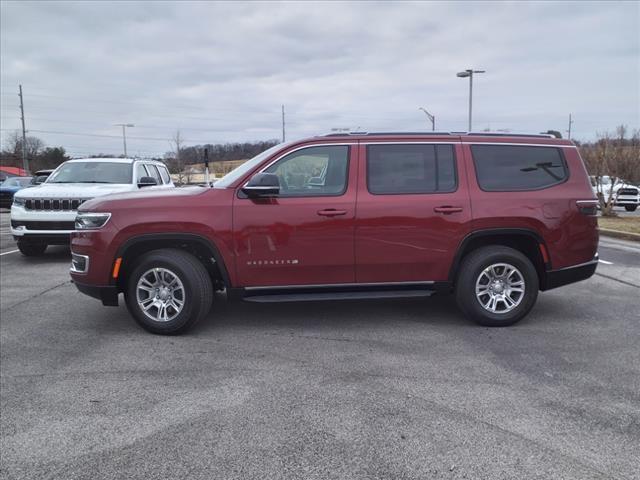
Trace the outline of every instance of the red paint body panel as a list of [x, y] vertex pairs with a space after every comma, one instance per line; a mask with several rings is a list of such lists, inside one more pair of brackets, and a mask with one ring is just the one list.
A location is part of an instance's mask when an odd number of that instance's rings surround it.
[[[354, 267], [354, 239], [356, 196], [358, 177], [357, 144], [350, 147], [347, 188], [345, 193], [339, 196], [296, 197], [265, 199], [233, 198], [233, 224], [238, 286], [266, 286], [351, 283], [355, 282]], [[317, 213], [326, 209], [344, 210], [346, 214], [333, 217], [322, 216]]]
[[[362, 172], [358, 192], [356, 239], [356, 279], [357, 283], [428, 281], [446, 281], [458, 245], [471, 229], [471, 211], [467, 185], [466, 168], [462, 152], [462, 146], [458, 143], [455, 147], [458, 175], [458, 187], [454, 193], [374, 195], [368, 191], [366, 179], [366, 145], [360, 147], [361, 168]], [[461, 207], [463, 211], [448, 214], [435, 212], [434, 209], [443, 206]]]
[[[110, 212], [113, 216], [101, 230], [74, 232], [71, 244], [73, 252], [90, 256], [89, 271], [85, 274], [72, 273], [72, 278], [80, 283], [99, 286], [112, 284], [111, 271], [119, 251], [127, 241], [149, 234], [185, 233], [199, 235], [216, 248], [225, 264], [232, 287], [431, 281], [446, 281], [458, 249], [467, 235], [482, 230], [502, 228], [530, 230], [543, 238], [552, 268], [557, 269], [591, 261], [596, 253], [598, 240], [596, 219], [578, 212], [576, 201], [594, 199], [587, 175], [576, 148], [568, 141], [542, 138], [454, 136], [400, 136], [363, 136], [319, 137], [288, 145], [267, 159], [228, 188], [185, 188], [162, 192], [150, 191], [100, 197], [81, 205], [80, 211]], [[400, 143], [447, 143], [455, 145], [458, 182], [457, 190], [451, 193], [399, 195], [373, 195], [368, 192], [366, 181], [366, 144], [377, 142]], [[350, 144], [348, 187], [343, 195], [330, 197], [295, 197], [255, 200], [240, 197], [239, 190], [251, 176], [288, 152], [308, 145]], [[521, 192], [485, 192], [478, 187], [469, 144], [473, 142], [552, 145], [562, 149], [570, 174], [567, 182], [540, 190]], [[318, 215], [319, 211], [327, 209], [345, 210], [345, 215], [330, 217]], [[434, 211], [440, 207], [460, 207], [460, 211], [450, 213]]]
[[[472, 231], [477, 231], [486, 229], [507, 228], [527, 229], [541, 236], [545, 243], [553, 270], [587, 262], [593, 259], [597, 251], [598, 239], [597, 218], [579, 213], [576, 201], [594, 199], [585, 168], [576, 148], [573, 145], [561, 148], [570, 175], [566, 182], [543, 189], [530, 191], [492, 192], [484, 191], [478, 186], [470, 146], [465, 143], [464, 148], [467, 166], [468, 183], [473, 213]], [[507, 143], [504, 139], [493, 143]]]
[[[87, 274], [72, 274], [73, 279], [85, 284], [106, 285], [111, 281], [110, 273], [118, 251], [128, 240], [147, 234], [187, 233], [198, 235], [206, 239], [216, 246], [227, 266], [234, 264], [231, 207], [234, 191], [223, 189], [207, 189], [195, 187], [173, 190], [164, 193], [150, 192], [138, 192], [101, 197], [87, 202], [85, 208], [91, 211], [107, 211], [112, 213], [112, 217], [102, 229], [91, 231], [77, 231], [72, 234], [71, 245], [73, 252], [90, 256], [90, 268]], [[232, 283], [236, 282], [234, 270], [228, 269]]]

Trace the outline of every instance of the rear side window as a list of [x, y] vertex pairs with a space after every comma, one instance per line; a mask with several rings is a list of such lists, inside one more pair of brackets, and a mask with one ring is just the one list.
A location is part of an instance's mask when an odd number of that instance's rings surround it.
[[453, 145], [418, 144], [412, 145], [400, 144], [396, 145], [368, 145], [367, 150], [367, 183], [369, 192], [373, 194], [411, 194], [442, 193], [455, 191], [457, 183], [454, 150]]
[[165, 184], [169, 184], [171, 180], [170, 177], [170, 176], [166, 168], [162, 166], [159, 166], [158, 168], [163, 181]]
[[478, 183], [481, 189], [487, 191], [516, 191], [541, 189], [564, 182], [567, 178], [567, 170], [560, 148], [550, 147], [499, 145], [472, 145], [471, 149]]

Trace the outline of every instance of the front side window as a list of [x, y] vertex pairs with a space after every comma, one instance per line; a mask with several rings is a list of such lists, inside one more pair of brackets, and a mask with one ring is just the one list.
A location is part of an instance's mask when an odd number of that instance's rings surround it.
[[130, 184], [132, 176], [132, 165], [127, 163], [107, 162], [69, 162], [60, 166], [48, 179], [46, 183], [97, 183], [120, 184]]
[[349, 146], [321, 146], [306, 148], [289, 154], [265, 170], [266, 173], [275, 173], [280, 180], [280, 196], [334, 196], [341, 195], [345, 192], [347, 185]]
[[559, 148], [551, 147], [500, 145], [472, 145], [471, 149], [478, 183], [481, 189], [487, 191], [517, 191], [542, 189], [563, 182], [567, 179], [567, 172], [563, 158]]
[[367, 150], [367, 184], [369, 192], [373, 194], [418, 194], [451, 192], [456, 190], [457, 182], [454, 151], [453, 145], [418, 144], [413, 145], [398, 144], [394, 145], [368, 145]]
[[136, 183], [140, 183], [140, 182], [143, 177], [147, 177], [150, 176], [145, 167], [143, 163], [137, 163], [135, 172]]

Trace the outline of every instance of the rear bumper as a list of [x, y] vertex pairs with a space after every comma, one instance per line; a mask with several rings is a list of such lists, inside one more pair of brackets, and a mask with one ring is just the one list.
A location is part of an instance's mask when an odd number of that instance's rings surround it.
[[83, 284], [76, 281], [73, 281], [80, 292], [94, 298], [101, 300], [103, 305], [108, 306], [119, 306], [118, 297], [118, 290], [116, 286], [99, 286]]
[[595, 273], [598, 263], [598, 254], [596, 254], [592, 260], [582, 264], [546, 272], [546, 276], [541, 287], [542, 291], [548, 290], [573, 283], [588, 279]]

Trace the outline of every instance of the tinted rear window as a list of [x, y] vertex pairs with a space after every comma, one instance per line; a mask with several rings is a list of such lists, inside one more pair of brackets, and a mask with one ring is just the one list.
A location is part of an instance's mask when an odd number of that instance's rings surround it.
[[376, 194], [415, 194], [449, 192], [456, 190], [456, 175], [454, 151], [452, 145], [441, 145], [425, 144], [407, 145], [400, 144], [396, 145], [371, 145], [367, 147], [367, 179], [369, 192]]
[[536, 190], [564, 182], [568, 175], [563, 157], [559, 148], [550, 147], [498, 145], [473, 145], [471, 147], [478, 184], [483, 190], [494, 191]]

